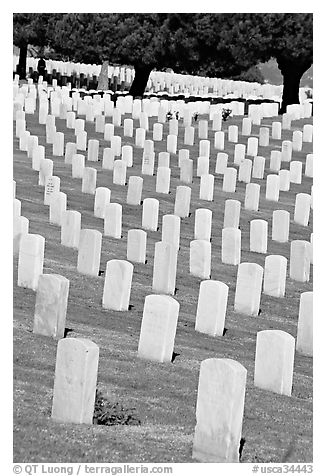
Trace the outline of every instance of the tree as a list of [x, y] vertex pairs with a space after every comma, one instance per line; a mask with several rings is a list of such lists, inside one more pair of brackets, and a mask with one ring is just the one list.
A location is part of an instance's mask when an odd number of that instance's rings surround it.
[[91, 63], [102, 63], [107, 61], [111, 63], [126, 64], [134, 66], [135, 76], [130, 92], [134, 97], [143, 95], [152, 68], [160, 69], [173, 66], [173, 70], [180, 70], [195, 74], [198, 60], [195, 45], [195, 39], [192, 18], [194, 14], [125, 14], [121, 13], [101, 14], [78, 13], [74, 14], [64, 14], [56, 23], [50, 45], [64, 57], [72, 61], [81, 61]]
[[233, 67], [256, 64], [260, 61], [264, 62], [275, 57], [283, 77], [283, 92], [281, 113], [285, 112], [288, 104], [299, 103], [299, 90], [300, 80], [305, 71], [312, 65], [313, 57], [313, 40], [312, 13], [274, 13], [254, 14], [242, 13], [240, 14], [199, 14], [197, 18], [197, 30], [203, 32], [205, 41], [200, 43], [201, 47], [200, 54], [204, 64], [211, 62], [211, 68], [215, 66], [211, 60], [215, 52], [216, 62], [227, 68], [227, 63], [237, 63]]
[[283, 98], [281, 112], [285, 111], [288, 104], [300, 102], [298, 95], [300, 80], [303, 74], [312, 65], [312, 13], [240, 13], [236, 14], [196, 13], [152, 13], [148, 14], [104, 13], [97, 14], [83, 13], [72, 14], [50, 14], [47, 31], [50, 46], [66, 60], [90, 63], [100, 63], [107, 62], [134, 66], [135, 77], [129, 93], [135, 96], [142, 96], [152, 69], [173, 68], [174, 72], [226, 78], [238, 77], [250, 68], [271, 58], [276, 58], [284, 79]]
[[22, 80], [26, 78], [26, 66], [28, 45], [41, 46], [45, 46], [48, 44], [49, 38], [48, 22], [53, 14], [41, 13], [13, 13], [13, 44], [20, 48], [19, 61], [17, 68], [17, 72]]

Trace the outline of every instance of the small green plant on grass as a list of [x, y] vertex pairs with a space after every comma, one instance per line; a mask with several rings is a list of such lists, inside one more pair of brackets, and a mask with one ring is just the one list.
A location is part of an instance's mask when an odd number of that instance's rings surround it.
[[134, 414], [135, 408], [124, 408], [119, 402], [113, 403], [109, 402], [106, 397], [103, 396], [102, 392], [97, 389], [96, 392], [94, 412], [93, 419], [93, 423], [99, 425], [105, 425], [109, 426], [116, 425], [140, 425], [141, 423], [140, 419]]

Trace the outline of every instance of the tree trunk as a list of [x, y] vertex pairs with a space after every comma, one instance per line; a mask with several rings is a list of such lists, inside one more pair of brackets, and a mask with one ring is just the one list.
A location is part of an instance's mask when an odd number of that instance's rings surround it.
[[283, 76], [283, 88], [282, 103], [280, 111], [280, 115], [281, 114], [285, 113], [287, 105], [300, 103], [299, 97], [299, 93], [300, 81], [304, 72], [312, 65], [305, 63], [299, 63], [293, 64], [292, 62], [282, 61], [278, 60], [278, 64], [280, 69]]
[[138, 65], [136, 66], [135, 67], [135, 76], [130, 89], [129, 94], [133, 96], [134, 98], [140, 96], [138, 97], [142, 97], [144, 93], [150, 73], [152, 70], [152, 66], [144, 65]]
[[101, 67], [101, 70], [99, 75], [98, 80], [97, 90], [101, 90], [106, 91], [109, 89], [108, 82], [108, 67], [109, 63], [108, 61], [104, 61]]
[[27, 50], [28, 44], [26, 43], [22, 43], [21, 45], [20, 43], [19, 61], [17, 67], [17, 74], [19, 74], [20, 79], [26, 79], [26, 72], [27, 54]]

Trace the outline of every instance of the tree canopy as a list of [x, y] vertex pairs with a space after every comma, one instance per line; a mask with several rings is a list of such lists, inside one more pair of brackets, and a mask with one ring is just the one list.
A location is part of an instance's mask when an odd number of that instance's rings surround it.
[[129, 14], [125, 13], [70, 13], [66, 14], [14, 14], [14, 43], [18, 46], [28, 43], [41, 45], [47, 43], [65, 60], [90, 63], [102, 63], [106, 61], [113, 63], [134, 65], [135, 69], [135, 79], [131, 89], [132, 95], [143, 95], [150, 72], [153, 68], [160, 69], [169, 67], [179, 73], [196, 74], [226, 78], [235, 77], [260, 62], [275, 58], [284, 77], [283, 111], [288, 103], [298, 102], [298, 92], [301, 75], [312, 65], [312, 14], [306, 13], [144, 13]]

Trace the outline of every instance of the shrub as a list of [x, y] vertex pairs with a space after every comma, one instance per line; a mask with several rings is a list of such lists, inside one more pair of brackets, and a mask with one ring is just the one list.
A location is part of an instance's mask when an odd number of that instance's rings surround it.
[[114, 403], [110, 403], [102, 394], [102, 392], [97, 389], [96, 392], [94, 412], [93, 419], [94, 424], [111, 426], [114, 425], [141, 425], [140, 419], [134, 414], [135, 408], [125, 408], [118, 402]]

